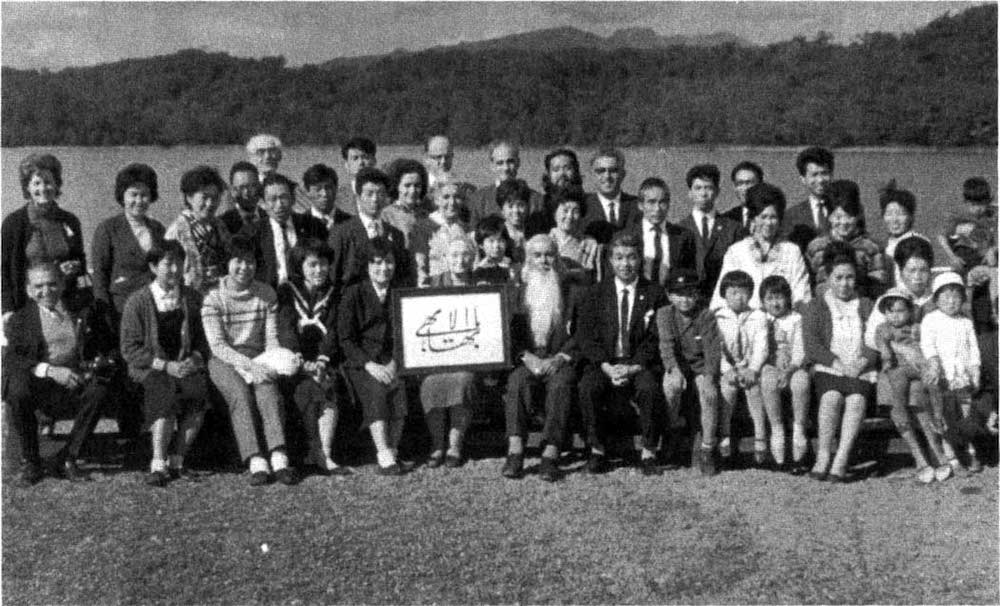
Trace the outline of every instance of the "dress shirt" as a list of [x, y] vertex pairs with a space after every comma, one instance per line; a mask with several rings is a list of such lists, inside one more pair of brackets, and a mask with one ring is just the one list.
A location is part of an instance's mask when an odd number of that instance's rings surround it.
[[[615, 313], [619, 314], [619, 330], [617, 331], [615, 349], [616, 357], [622, 357], [624, 350], [624, 344], [621, 338], [622, 333], [621, 326], [628, 326], [634, 310], [637, 294], [637, 289], [638, 279], [626, 284], [616, 277], [615, 279], [616, 301]], [[621, 304], [623, 292], [628, 289], [628, 315], [625, 319], [621, 317]], [[626, 327], [626, 334], [628, 332]]]
[[655, 239], [654, 225], [643, 218], [642, 223], [643, 253], [644, 263], [644, 276], [649, 280], [663, 285], [663, 278], [667, 273], [669, 269], [669, 237], [666, 232], [666, 220], [660, 223], [660, 233], [659, 237], [661, 245], [661, 263], [658, 276], [651, 276], [652, 262], [655, 257]]
[[297, 236], [293, 225], [291, 219], [287, 219], [284, 225], [280, 225], [275, 218], [269, 217], [273, 238], [277, 263], [278, 265], [277, 270], [278, 284], [287, 281], [289, 276], [287, 252], [297, 244]]
[[621, 223], [622, 215], [621, 192], [614, 198], [607, 198], [600, 193], [597, 193], [597, 197], [604, 210], [605, 216], [610, 219], [611, 215], [611, 205], [614, 204], [616, 223]]
[[319, 211], [314, 207], [310, 207], [310, 214], [314, 217], [324, 222], [327, 228], [328, 232], [334, 229], [335, 223], [333, 213], [325, 214]]
[[362, 213], [358, 215], [364, 226], [370, 240], [381, 235], [384, 231], [380, 222], [380, 220], [370, 218]]
[[[699, 231], [699, 235], [703, 240], [709, 235], [714, 227], [717, 213], [713, 207], [713, 210], [707, 213], [705, 213], [697, 209], [692, 209], [692, 215], [696, 226]], [[708, 229], [707, 233], [702, 233], [702, 218], [707, 216], [708, 222], [707, 229]]]
[[814, 225], [820, 230], [824, 227], [824, 223], [827, 219], [827, 213], [826, 208], [823, 204], [821, 199], [815, 197], [810, 194], [809, 199]]

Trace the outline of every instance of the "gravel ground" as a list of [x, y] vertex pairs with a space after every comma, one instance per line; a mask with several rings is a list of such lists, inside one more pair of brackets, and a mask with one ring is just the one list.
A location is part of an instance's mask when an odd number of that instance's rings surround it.
[[914, 484], [908, 471], [840, 486], [757, 470], [727, 471], [709, 480], [685, 468], [648, 479], [625, 468], [597, 477], [571, 472], [563, 482], [550, 486], [532, 474], [518, 482], [499, 478], [500, 459], [483, 459], [456, 471], [419, 469], [402, 479], [379, 478], [370, 464], [348, 479], [311, 477], [296, 487], [249, 488], [245, 475], [219, 473], [196, 484], [178, 482], [161, 491], [143, 486], [139, 472], [96, 473], [94, 482], [77, 485], [50, 479], [29, 490], [3, 486], [3, 595], [11, 604], [225, 603], [998, 603], [997, 469], [927, 487]]

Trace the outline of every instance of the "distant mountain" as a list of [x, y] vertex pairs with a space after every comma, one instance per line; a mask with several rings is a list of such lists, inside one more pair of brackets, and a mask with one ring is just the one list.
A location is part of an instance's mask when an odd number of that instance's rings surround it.
[[[651, 28], [629, 28], [618, 30], [605, 38], [593, 33], [568, 26], [531, 31], [487, 40], [437, 46], [411, 53], [459, 50], [474, 52], [497, 50], [539, 51], [545, 52], [583, 48], [600, 50], [635, 49], [656, 49], [676, 46], [709, 47], [730, 44], [740, 47], [754, 47], [754, 44], [730, 32], [718, 32], [704, 35], [688, 36], [681, 35], [661, 36]], [[396, 48], [390, 55], [370, 55], [358, 57], [347, 57], [334, 59], [324, 64], [328, 66], [363, 65], [387, 56], [398, 57], [412, 52]]]

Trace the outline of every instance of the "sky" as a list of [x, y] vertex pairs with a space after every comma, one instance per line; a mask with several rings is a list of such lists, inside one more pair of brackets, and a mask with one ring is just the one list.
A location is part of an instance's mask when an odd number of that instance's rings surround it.
[[241, 57], [284, 56], [290, 66], [322, 62], [336, 57], [381, 54], [400, 48], [410, 50], [486, 39], [551, 27], [572, 26], [606, 36], [619, 28], [650, 27], [662, 35], [690, 35], [729, 31], [751, 42], [764, 45], [802, 35], [812, 37], [821, 29], [833, 34], [835, 43], [847, 43], [868, 31], [911, 32], [946, 12], [957, 12], [983, 2], [516, 2], [43, 2], [0, 1], [0, 62], [6, 66], [25, 69], [56, 69], [105, 63], [123, 59], [169, 54], [185, 48], [200, 48]]

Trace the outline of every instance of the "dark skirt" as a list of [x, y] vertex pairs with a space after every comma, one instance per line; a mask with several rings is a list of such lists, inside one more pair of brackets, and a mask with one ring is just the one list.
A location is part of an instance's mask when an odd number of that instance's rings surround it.
[[821, 399], [824, 394], [830, 391], [835, 391], [846, 397], [852, 395], [860, 395], [866, 398], [867, 402], [872, 402], [875, 391], [874, 384], [857, 378], [853, 378], [835, 375], [820, 371], [816, 371], [813, 376], [813, 385], [815, 397], [817, 402]]
[[170, 376], [164, 371], [152, 370], [142, 382], [144, 393], [144, 412], [146, 423], [150, 426], [155, 420], [205, 412], [208, 407], [207, 395], [208, 391], [207, 373], [199, 372], [181, 379]]
[[406, 390], [403, 381], [398, 379], [388, 386], [376, 380], [365, 369], [351, 368], [346, 368], [345, 376], [356, 399], [361, 403], [363, 414], [363, 424], [366, 428], [376, 421], [399, 421], [406, 417], [407, 407]]

